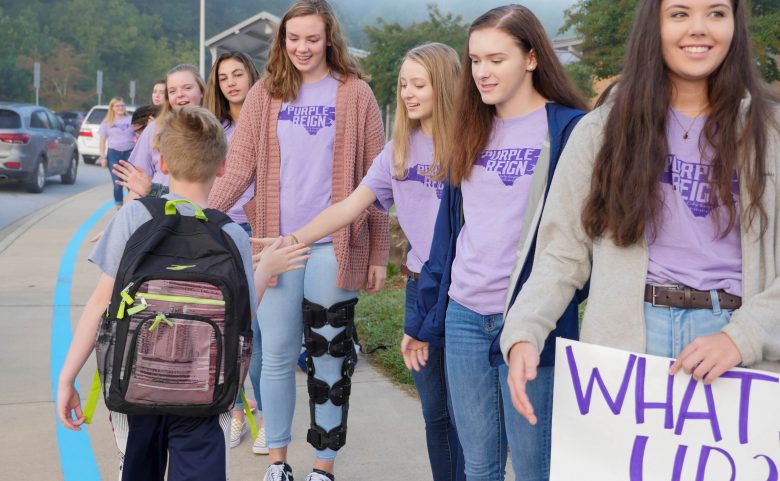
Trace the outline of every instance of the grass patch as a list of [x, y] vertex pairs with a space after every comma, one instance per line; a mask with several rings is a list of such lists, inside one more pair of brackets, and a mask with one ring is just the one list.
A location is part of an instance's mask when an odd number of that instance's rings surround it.
[[359, 335], [359, 339], [364, 353], [374, 351], [366, 356], [392, 379], [400, 384], [413, 385], [413, 381], [409, 371], [406, 367], [400, 354], [400, 343], [403, 333], [403, 327], [405, 296], [405, 283], [403, 277], [392, 271], [383, 290], [378, 293], [371, 295], [361, 293], [356, 309], [356, 323]]

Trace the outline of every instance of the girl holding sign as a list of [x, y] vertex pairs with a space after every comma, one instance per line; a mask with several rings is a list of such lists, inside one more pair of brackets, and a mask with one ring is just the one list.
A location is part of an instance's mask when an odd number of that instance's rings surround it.
[[642, 0], [639, 4], [621, 78], [605, 104], [584, 118], [572, 135], [552, 187], [539, 232], [540, 249], [533, 272], [509, 312], [500, 347], [510, 366], [509, 379], [514, 407], [533, 424], [540, 404], [528, 398], [538, 375], [539, 351], [574, 291], [590, 279], [590, 296], [582, 324], [581, 339], [596, 344], [676, 358], [670, 372], [684, 371], [708, 383], [737, 365], [779, 372], [780, 348], [780, 226], [778, 196], [780, 185], [780, 106], [760, 79], [750, 48], [744, 0]]
[[[296, 231], [333, 203], [343, 200], [357, 187], [385, 142], [379, 107], [355, 60], [350, 56], [338, 19], [326, 0], [297, 0], [285, 11], [270, 49], [265, 76], [250, 89], [228, 151], [226, 174], [216, 182], [210, 197], [210, 207], [227, 211], [253, 183], [256, 194], [244, 207], [254, 237], [275, 237]], [[263, 478], [269, 481], [293, 480], [292, 469], [286, 462], [295, 404], [295, 369], [303, 336], [308, 349], [308, 386], [311, 423], [306, 439], [316, 449], [313, 469], [306, 481], [333, 481], [336, 453], [346, 442], [350, 387], [356, 354], [354, 348], [354, 307], [359, 289], [375, 292], [383, 287], [388, 255], [388, 217], [371, 206], [349, 225], [330, 236], [313, 240], [311, 255], [304, 269], [279, 277], [277, 286], [268, 289], [258, 308], [262, 345], [262, 372], [260, 382], [271, 465]]]
[[[450, 161], [428, 262], [423, 267], [418, 285], [418, 312], [406, 318], [405, 333], [412, 338], [445, 348], [447, 374], [454, 415], [464, 453], [467, 480], [503, 480], [509, 444], [517, 480], [546, 480], [549, 470], [549, 421], [543, 428], [531, 428], [502, 398], [507, 398], [506, 366], [490, 366], [489, 355], [502, 327], [505, 301], [510, 280], [526, 275], [512, 269], [517, 254], [533, 259], [534, 235], [548, 185], [563, 145], [586, 106], [557, 58], [539, 20], [526, 7], [511, 5], [490, 10], [471, 24], [464, 61], [471, 65], [461, 74], [456, 115], [446, 158]], [[563, 321], [560, 336], [577, 337], [576, 303]], [[540, 399], [552, 396], [552, 367], [543, 369], [544, 382], [537, 383]]]

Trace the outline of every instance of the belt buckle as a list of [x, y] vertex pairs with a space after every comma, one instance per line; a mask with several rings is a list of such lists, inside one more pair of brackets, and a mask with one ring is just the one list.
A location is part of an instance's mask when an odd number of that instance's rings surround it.
[[652, 299], [651, 303], [653, 307], [661, 307], [656, 302], [656, 297], [657, 293], [656, 290], [657, 286], [653, 284], [652, 283], [651, 288]]

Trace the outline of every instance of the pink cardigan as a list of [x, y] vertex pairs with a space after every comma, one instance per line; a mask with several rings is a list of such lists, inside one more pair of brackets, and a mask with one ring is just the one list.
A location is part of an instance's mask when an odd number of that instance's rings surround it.
[[[282, 100], [270, 96], [260, 80], [252, 87], [242, 108], [241, 117], [231, 140], [227, 158], [227, 173], [219, 178], [212, 189], [209, 200], [210, 207], [226, 212], [237, 200], [255, 178], [255, 197], [246, 204], [245, 209], [254, 237], [272, 237], [280, 235], [280, 211], [279, 200], [280, 178], [280, 148], [277, 137], [277, 122]], [[381, 115], [372, 91], [365, 81], [349, 76], [338, 88], [336, 102], [335, 136], [332, 173], [332, 204], [345, 199], [356, 188], [383, 147], [384, 137]], [[357, 291], [365, 287], [369, 265], [385, 266], [387, 262], [389, 251], [388, 217], [373, 206], [363, 212], [354, 222], [333, 234], [333, 243], [338, 264], [337, 287]]]

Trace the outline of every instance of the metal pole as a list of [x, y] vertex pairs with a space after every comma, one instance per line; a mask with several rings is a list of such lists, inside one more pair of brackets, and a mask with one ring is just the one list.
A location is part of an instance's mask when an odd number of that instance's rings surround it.
[[199, 69], [201, 78], [205, 78], [205, 0], [200, 0], [200, 27], [199, 42], [200, 62]]

